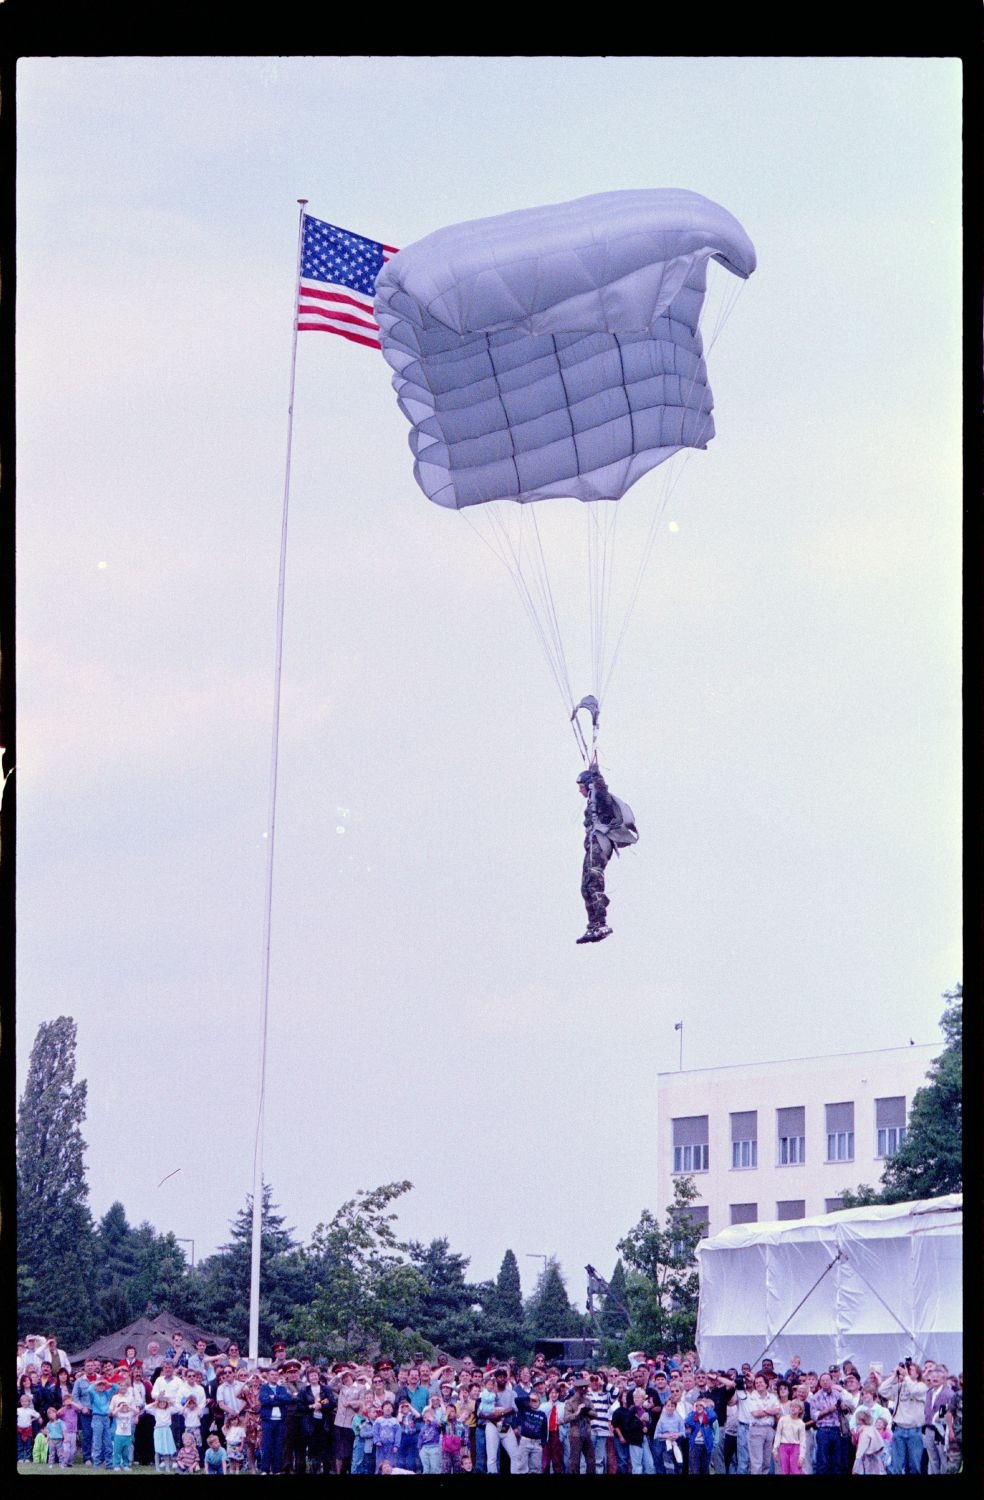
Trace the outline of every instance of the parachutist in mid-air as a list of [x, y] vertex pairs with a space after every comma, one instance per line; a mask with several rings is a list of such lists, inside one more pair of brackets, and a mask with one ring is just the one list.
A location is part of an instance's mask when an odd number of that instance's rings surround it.
[[585, 834], [581, 889], [589, 923], [584, 934], [575, 941], [579, 944], [598, 942], [610, 935], [612, 930], [607, 924], [606, 915], [609, 899], [605, 892], [605, 870], [614, 850], [637, 842], [638, 834], [632, 812], [628, 805], [612, 795], [597, 765], [593, 763], [576, 778], [578, 786], [587, 803], [584, 814]]

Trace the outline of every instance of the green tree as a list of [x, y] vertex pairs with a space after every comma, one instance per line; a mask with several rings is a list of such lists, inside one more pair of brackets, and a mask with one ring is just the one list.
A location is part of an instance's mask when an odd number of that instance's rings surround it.
[[610, 1293], [604, 1297], [599, 1320], [602, 1331], [607, 1337], [619, 1338], [625, 1334], [629, 1321], [626, 1315], [627, 1301], [626, 1271], [621, 1256], [617, 1261], [609, 1282]]
[[23, 1298], [19, 1311], [20, 1322], [55, 1333], [61, 1346], [71, 1351], [87, 1343], [94, 1329], [94, 1233], [85, 1176], [83, 1126], [88, 1088], [84, 1080], [76, 1080], [76, 1022], [65, 1016], [41, 1024], [32, 1049], [25, 1088], [20, 1102], [17, 1131], [17, 1258], [22, 1271], [18, 1283]]
[[421, 1337], [435, 1347], [456, 1356], [468, 1354], [481, 1337], [479, 1318], [481, 1288], [467, 1281], [468, 1258], [450, 1250], [448, 1238], [433, 1239], [427, 1246], [412, 1240], [408, 1246], [409, 1258], [426, 1282], [426, 1289], [411, 1306], [394, 1311], [393, 1321], [414, 1328]]
[[520, 1357], [526, 1352], [526, 1333], [520, 1275], [517, 1259], [512, 1249], [506, 1249], [495, 1284], [480, 1289], [483, 1307], [482, 1328], [482, 1340], [478, 1353], [503, 1356]]
[[517, 1259], [512, 1249], [506, 1249], [496, 1281], [496, 1311], [502, 1320], [513, 1320], [521, 1323], [523, 1316], [523, 1305], [520, 1273]]
[[[252, 1232], [252, 1195], [247, 1195], [245, 1204], [231, 1223], [230, 1241], [202, 1262], [194, 1281], [185, 1285], [185, 1294], [189, 1296], [197, 1319], [215, 1333], [238, 1339], [243, 1346], [248, 1333]], [[275, 1337], [284, 1337], [296, 1305], [307, 1301], [314, 1288], [308, 1263], [277, 1205], [273, 1204], [271, 1185], [264, 1183], [261, 1216], [259, 1330], [260, 1354], [267, 1354]]]
[[880, 1191], [863, 1184], [854, 1191], [843, 1189], [844, 1208], [874, 1203], [891, 1203], [928, 1199], [962, 1191], [962, 983], [944, 994], [945, 1007], [940, 1023], [945, 1039], [944, 1051], [929, 1066], [926, 1085], [916, 1091], [911, 1104], [906, 1137], [898, 1152], [888, 1160], [882, 1174]]
[[307, 1304], [295, 1306], [289, 1327], [292, 1340], [304, 1349], [333, 1357], [370, 1355], [381, 1348], [398, 1359], [412, 1352], [417, 1333], [411, 1327], [398, 1328], [393, 1319], [428, 1293], [428, 1284], [420, 1270], [405, 1259], [409, 1247], [398, 1240], [394, 1225], [397, 1215], [389, 1206], [413, 1187], [411, 1182], [404, 1180], [357, 1193], [337, 1210], [330, 1223], [317, 1225], [304, 1258], [315, 1290]]
[[147, 1247], [141, 1272], [151, 1288], [148, 1300], [156, 1312], [167, 1312], [180, 1317], [186, 1315], [189, 1290], [188, 1268], [184, 1253], [173, 1232], [168, 1231], [155, 1236]]
[[703, 1227], [688, 1211], [699, 1194], [692, 1177], [674, 1178], [674, 1200], [667, 1210], [664, 1228], [649, 1209], [643, 1210], [640, 1220], [616, 1246], [629, 1268], [626, 1278], [629, 1311], [634, 1315], [630, 1335], [643, 1348], [677, 1349], [693, 1344], [696, 1332], [698, 1285], [695, 1252]]
[[570, 1303], [565, 1282], [556, 1259], [549, 1256], [525, 1309], [527, 1344], [532, 1344], [537, 1338], [564, 1337], [577, 1337], [585, 1332], [584, 1318]]
[[140, 1313], [143, 1304], [138, 1300], [136, 1280], [140, 1264], [141, 1239], [127, 1221], [124, 1205], [118, 1200], [112, 1204], [98, 1224], [95, 1234], [95, 1286], [97, 1334], [111, 1332], [124, 1326]]

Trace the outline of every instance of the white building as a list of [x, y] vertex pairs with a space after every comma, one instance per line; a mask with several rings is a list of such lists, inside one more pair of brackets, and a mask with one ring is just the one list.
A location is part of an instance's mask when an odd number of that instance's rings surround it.
[[692, 1175], [701, 1195], [691, 1212], [712, 1235], [735, 1224], [802, 1218], [840, 1209], [840, 1190], [865, 1183], [877, 1188], [887, 1159], [903, 1142], [913, 1094], [926, 1083], [926, 1071], [943, 1046], [937, 1043], [799, 1059], [662, 1073], [658, 1074], [657, 1209], [660, 1220], [673, 1199], [674, 1176]]

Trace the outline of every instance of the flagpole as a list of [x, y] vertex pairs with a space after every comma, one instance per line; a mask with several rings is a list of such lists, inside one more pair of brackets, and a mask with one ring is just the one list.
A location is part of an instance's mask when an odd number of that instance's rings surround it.
[[299, 213], [296, 271], [293, 293], [292, 337], [285, 472], [282, 510], [277, 609], [274, 695], [267, 826], [267, 855], [261, 997], [258, 1097], [254, 1150], [249, 1321], [249, 1362], [254, 1369], [258, 1359], [260, 1272], [263, 1193], [262, 1160], [268, 1026], [273, 880], [282, 666], [285, 586], [293, 417], [297, 343], [297, 305], [302, 253], [304, 209], [308, 199], [298, 199]]

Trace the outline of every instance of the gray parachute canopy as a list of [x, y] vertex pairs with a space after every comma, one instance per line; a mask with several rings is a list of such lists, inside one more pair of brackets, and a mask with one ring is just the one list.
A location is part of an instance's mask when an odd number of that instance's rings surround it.
[[401, 408], [410, 421], [417, 482], [432, 501], [455, 509], [501, 499], [528, 501], [565, 496], [587, 501], [618, 498], [645, 473], [682, 448], [704, 448], [714, 433], [699, 326], [709, 258], [744, 280], [755, 268], [755, 250], [741, 226], [726, 210], [693, 191], [647, 189], [613, 192], [446, 227], [403, 249], [384, 266], [376, 282], [375, 314]]

